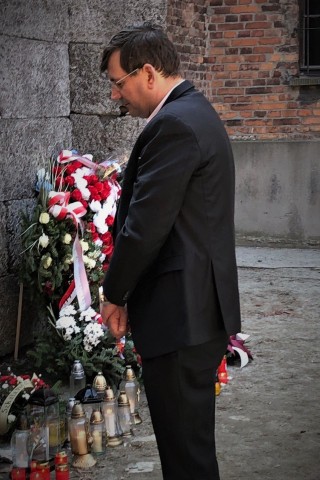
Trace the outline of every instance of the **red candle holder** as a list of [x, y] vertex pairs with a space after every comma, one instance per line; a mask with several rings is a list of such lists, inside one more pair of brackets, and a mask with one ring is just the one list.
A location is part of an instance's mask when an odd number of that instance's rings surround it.
[[37, 473], [40, 473], [41, 475], [41, 480], [50, 480], [50, 467], [49, 462], [46, 462], [42, 463], [38, 463], [37, 469]]
[[69, 480], [69, 469], [68, 465], [64, 464], [65, 465], [56, 465], [55, 472], [55, 479], [58, 480]]
[[25, 480], [26, 478], [26, 470], [25, 468], [21, 468], [13, 467], [11, 471], [11, 479], [14, 480]]
[[30, 473], [30, 480], [44, 480], [44, 478], [42, 474], [40, 474], [42, 473], [38, 471], [34, 471]]
[[58, 452], [55, 457], [55, 465], [64, 465], [68, 463], [68, 457], [66, 451], [60, 451], [62, 452]]
[[38, 462], [36, 460], [32, 460], [30, 464], [30, 471], [33, 472], [37, 470], [37, 468]]

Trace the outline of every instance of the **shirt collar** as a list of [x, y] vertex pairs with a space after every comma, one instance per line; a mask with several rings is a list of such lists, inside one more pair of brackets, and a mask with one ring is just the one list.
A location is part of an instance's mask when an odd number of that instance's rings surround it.
[[147, 119], [147, 123], [149, 123], [155, 116], [160, 110], [169, 96], [176, 87], [185, 81], [184, 79], [181, 79], [165, 96], [158, 105], [153, 111]]

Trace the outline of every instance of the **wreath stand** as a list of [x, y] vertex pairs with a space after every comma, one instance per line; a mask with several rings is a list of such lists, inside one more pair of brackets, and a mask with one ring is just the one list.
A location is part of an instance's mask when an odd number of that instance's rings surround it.
[[15, 362], [18, 358], [19, 347], [20, 337], [21, 323], [22, 313], [23, 293], [23, 284], [21, 281], [19, 291], [18, 312], [17, 316], [16, 333], [15, 340], [14, 357]]

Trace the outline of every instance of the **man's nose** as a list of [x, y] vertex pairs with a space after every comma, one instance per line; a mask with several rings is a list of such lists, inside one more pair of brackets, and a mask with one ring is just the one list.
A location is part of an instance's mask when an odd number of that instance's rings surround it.
[[120, 100], [122, 97], [120, 90], [115, 85], [111, 85], [111, 100]]

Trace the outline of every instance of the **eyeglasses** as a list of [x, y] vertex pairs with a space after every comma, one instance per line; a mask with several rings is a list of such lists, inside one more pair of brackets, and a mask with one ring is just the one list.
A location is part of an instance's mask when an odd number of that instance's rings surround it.
[[127, 74], [123, 77], [117, 81], [111, 81], [112, 85], [113, 86], [121, 90], [123, 88], [124, 84], [124, 80], [135, 73], [139, 70], [141, 69], [139, 68], [137, 68], [131, 72]]

